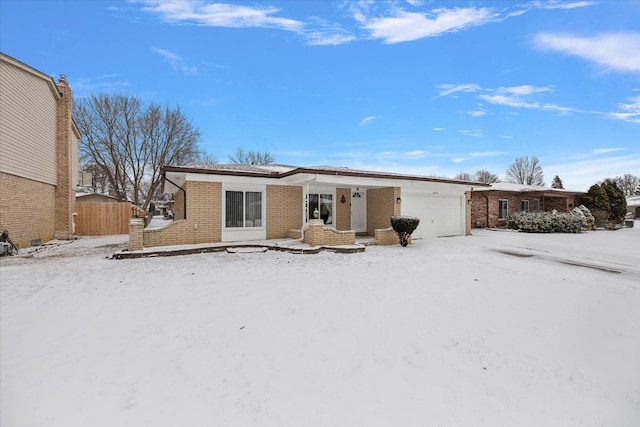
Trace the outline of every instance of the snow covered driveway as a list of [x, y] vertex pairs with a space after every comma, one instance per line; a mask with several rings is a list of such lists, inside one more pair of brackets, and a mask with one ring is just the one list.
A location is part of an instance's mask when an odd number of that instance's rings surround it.
[[613, 232], [599, 231], [577, 235], [537, 234], [475, 230], [473, 236], [418, 240], [409, 248], [369, 246], [365, 253], [302, 255], [270, 251], [262, 253], [218, 253], [162, 258], [111, 260], [104, 258], [126, 245], [126, 236], [83, 239], [42, 251], [33, 257], [0, 260], [0, 425], [10, 427], [33, 426], [634, 426], [640, 425], [640, 227]]

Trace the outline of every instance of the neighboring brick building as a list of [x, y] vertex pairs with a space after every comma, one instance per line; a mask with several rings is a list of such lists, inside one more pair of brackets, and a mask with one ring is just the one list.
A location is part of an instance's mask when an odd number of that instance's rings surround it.
[[323, 227], [312, 240], [321, 240], [335, 244], [354, 238], [356, 233], [374, 236], [376, 231], [390, 228], [390, 217], [394, 215], [407, 215], [421, 217], [421, 224], [413, 234], [414, 239], [443, 236], [464, 235], [470, 232], [470, 216], [468, 200], [471, 188], [486, 185], [457, 180], [357, 170], [337, 167], [297, 167], [278, 165], [211, 165], [213, 166], [176, 167], [168, 166], [163, 169], [164, 191], [174, 194], [174, 222], [165, 228], [145, 230], [141, 239], [139, 222], [132, 225], [132, 231], [136, 236], [131, 242], [133, 248], [186, 244], [259, 240], [293, 237], [300, 238], [309, 228], [313, 219]]
[[80, 134], [72, 119], [72, 97], [65, 76], [61, 75], [57, 83], [49, 76], [7, 55], [0, 53], [0, 229], [8, 229], [11, 240], [22, 248], [36, 241], [45, 242], [52, 239], [69, 239], [74, 233], [75, 195], [78, 172], [78, 142]]
[[507, 215], [523, 211], [538, 212], [536, 211], [549, 212], [555, 209], [559, 212], [569, 212], [581, 204], [586, 193], [538, 186], [533, 186], [504, 182], [491, 184], [489, 188], [473, 188], [471, 199], [471, 220], [473, 227], [505, 227]]

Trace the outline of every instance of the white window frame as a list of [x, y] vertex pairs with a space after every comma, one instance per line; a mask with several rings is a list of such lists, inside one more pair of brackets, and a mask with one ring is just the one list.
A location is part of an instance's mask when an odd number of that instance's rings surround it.
[[[266, 229], [266, 207], [267, 203], [266, 196], [266, 186], [262, 185], [242, 184], [236, 183], [234, 184], [223, 184], [222, 191], [222, 227], [223, 231], [234, 232], [246, 232], [264, 230]], [[227, 192], [243, 192], [243, 227], [227, 227], [227, 210], [226, 208]], [[261, 226], [246, 226], [244, 218], [246, 205], [246, 192], [254, 192], [261, 193]]]

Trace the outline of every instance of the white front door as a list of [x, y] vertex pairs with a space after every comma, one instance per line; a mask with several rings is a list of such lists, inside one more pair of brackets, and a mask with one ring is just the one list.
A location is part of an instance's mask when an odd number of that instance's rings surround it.
[[357, 232], [366, 232], [366, 192], [361, 189], [352, 189], [351, 200], [351, 229]]

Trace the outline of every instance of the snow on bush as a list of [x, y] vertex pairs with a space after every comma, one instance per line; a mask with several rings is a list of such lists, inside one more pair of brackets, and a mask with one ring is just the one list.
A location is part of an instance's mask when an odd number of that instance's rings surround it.
[[555, 209], [551, 212], [522, 212], [510, 215], [507, 219], [507, 227], [516, 230], [535, 233], [549, 233], [553, 232], [568, 233], [579, 233], [593, 228], [594, 218], [590, 211], [582, 205], [578, 206], [569, 213], [558, 213]]

